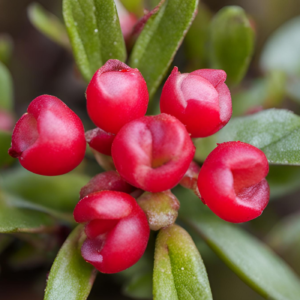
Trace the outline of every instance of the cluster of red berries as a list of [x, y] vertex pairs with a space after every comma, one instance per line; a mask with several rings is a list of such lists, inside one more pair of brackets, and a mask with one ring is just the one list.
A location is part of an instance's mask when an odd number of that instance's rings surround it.
[[[179, 207], [179, 203], [169, 190], [179, 184], [192, 189], [211, 210], [224, 220], [237, 223], [248, 221], [260, 215], [268, 203], [269, 197], [269, 187], [265, 178], [268, 172], [268, 161], [262, 151], [250, 145], [240, 142], [232, 142], [221, 144], [208, 156], [201, 169], [193, 161], [195, 150], [191, 137], [195, 138], [204, 137], [214, 134], [228, 123], [232, 112], [230, 92], [225, 83], [226, 73], [221, 70], [200, 70], [187, 74], [180, 74], [175, 67], [163, 88], [160, 102], [161, 114], [154, 116], [145, 116], [149, 99], [147, 85], [140, 72], [117, 60], [110, 60], [96, 72], [88, 86], [86, 93], [88, 114], [97, 128], [85, 133], [81, 121], [63, 102], [52, 96], [44, 95], [37, 98], [29, 105], [28, 110], [17, 123], [13, 132], [12, 145], [9, 151], [11, 156], [18, 157], [23, 167], [35, 173], [45, 175], [59, 175], [70, 171], [80, 163], [84, 156], [87, 141], [92, 149], [106, 155], [111, 155], [117, 171], [106, 172], [96, 176], [81, 190], [79, 202], [74, 210], [74, 218], [79, 223], [86, 223], [85, 231], [87, 238], [82, 247], [82, 256], [103, 273], [112, 273], [122, 271], [137, 262], [146, 249], [150, 228], [156, 230], [175, 221]], [[157, 212], [160, 201], [165, 202], [163, 217], [153, 217]], [[147, 192], [136, 201], [133, 196], [141, 195], [140, 190]], [[166, 205], [171, 207], [165, 210]]]

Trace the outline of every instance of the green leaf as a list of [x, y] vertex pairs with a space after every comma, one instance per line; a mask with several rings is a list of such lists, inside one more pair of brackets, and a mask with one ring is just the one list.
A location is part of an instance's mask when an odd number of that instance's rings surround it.
[[13, 87], [11, 75], [9, 71], [6, 66], [2, 63], [0, 61], [0, 109], [2, 109], [8, 111], [12, 111], [13, 107]]
[[3, 192], [3, 197], [8, 204], [12, 207], [31, 210], [44, 213], [57, 219], [65, 221], [69, 223], [75, 223], [74, 219], [72, 214], [63, 213], [47, 207], [27, 201], [17, 196], [10, 194], [6, 192]]
[[183, 229], [175, 224], [161, 230], [157, 236], [155, 254], [153, 281], [153, 288], [154, 300], [182, 300], [196, 300], [212, 299], [211, 291], [204, 264], [198, 251], [194, 243], [188, 233]]
[[144, 11], [143, 4], [143, 0], [120, 0], [120, 1], [128, 11], [133, 13], [137, 15], [138, 16], [142, 17], [143, 15], [143, 9]]
[[83, 241], [85, 239], [85, 235], [83, 231], [83, 226], [78, 225], [66, 240], [58, 254], [52, 266], [47, 283], [44, 300], [84, 300], [88, 297], [96, 276], [96, 272], [93, 266], [84, 261], [81, 255], [80, 249]]
[[43, 232], [47, 230], [47, 228], [52, 227], [55, 225], [54, 221], [51, 217], [44, 213], [39, 211], [35, 211], [25, 208], [16, 208], [1, 192], [0, 197], [0, 233], [23, 232]]
[[32, 3], [28, 8], [28, 15], [29, 19], [33, 25], [38, 30], [50, 39], [60, 45], [68, 49], [70, 48], [70, 46], [65, 26], [57, 17], [43, 8], [40, 4], [36, 3]]
[[238, 84], [243, 78], [248, 68], [254, 49], [254, 32], [244, 10], [240, 7], [236, 6], [229, 6], [220, 10], [215, 16], [211, 24], [210, 40], [211, 48], [211, 61], [213, 68], [226, 70], [227, 76], [227, 82], [229, 85]]
[[261, 57], [260, 62], [261, 68], [265, 71], [274, 70], [281, 70], [285, 72], [290, 75], [300, 75], [300, 37], [299, 33], [300, 29], [300, 17], [297, 17], [291, 20], [290, 20], [280, 27], [270, 36], [265, 45]]
[[11, 145], [11, 134], [10, 132], [2, 131], [0, 129], [0, 167], [10, 164], [14, 160], [10, 155], [9, 157], [8, 150]]
[[[252, 115], [231, 119], [227, 126], [225, 127], [215, 135], [208, 138], [218, 143], [229, 141], [240, 141], [251, 144], [262, 150], [266, 155], [270, 163], [274, 164], [291, 165], [300, 165], [300, 117], [287, 110], [279, 109], [268, 109]], [[199, 157], [201, 156], [198, 152], [195, 157]], [[200, 139], [199, 144], [203, 143]], [[198, 142], [196, 141], [196, 147]]]
[[0, 37], [0, 61], [5, 64], [7, 64], [9, 61], [10, 60], [13, 49], [13, 42], [10, 36], [5, 34], [1, 34]]
[[115, 4], [113, 0], [63, 0], [63, 14], [68, 33], [72, 46], [76, 62], [85, 80], [89, 81], [96, 71], [109, 59], [117, 59], [124, 62], [126, 58], [126, 49], [120, 26], [117, 12]]
[[81, 188], [88, 182], [90, 178], [84, 175], [75, 173], [71, 173], [60, 176], [51, 177], [38, 175], [32, 173], [22, 168], [18, 168], [10, 171], [5, 172], [0, 175], [1, 183], [1, 187], [6, 191], [21, 198], [34, 203], [63, 212], [72, 212], [79, 199], [79, 193]]
[[181, 43], [195, 16], [198, 4], [198, 0], [165, 0], [161, 6], [157, 14], [152, 15], [147, 22], [134, 47], [130, 59], [130, 66], [134, 68], [138, 68], [146, 80], [149, 92], [150, 98], [153, 96], [166, 74], [175, 54]]
[[215, 215], [205, 207], [202, 203], [192, 192], [180, 189], [176, 194], [181, 201], [181, 219], [198, 232], [217, 255], [246, 283], [264, 297], [268, 299], [281, 300], [298, 300], [300, 293], [300, 280], [290, 268], [264, 244], [241, 229], [237, 225], [233, 225], [222, 220]]

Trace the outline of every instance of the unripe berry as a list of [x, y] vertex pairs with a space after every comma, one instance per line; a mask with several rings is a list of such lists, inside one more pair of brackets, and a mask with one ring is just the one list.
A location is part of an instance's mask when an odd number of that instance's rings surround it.
[[235, 223], [247, 222], [261, 215], [268, 203], [270, 193], [269, 186], [265, 178], [268, 174], [269, 168], [267, 159], [264, 153], [259, 149], [251, 145], [240, 142], [229, 142], [218, 145], [209, 155], [201, 168], [198, 179], [198, 186], [203, 202], [217, 215], [224, 220]]
[[80, 199], [81, 199], [88, 195], [92, 193], [101, 191], [105, 190], [116, 191], [122, 192], [129, 193], [133, 192], [134, 188], [122, 179], [120, 175], [115, 171], [108, 171], [99, 174], [92, 178], [88, 183], [88, 184], [83, 187], [80, 192]]
[[226, 73], [221, 70], [206, 69], [198, 70], [188, 74], [180, 74], [177, 67], [175, 67], [166, 82], [163, 88], [160, 100], [160, 108], [162, 113], [167, 113], [176, 117], [186, 126], [187, 130], [191, 135], [191, 137], [206, 137], [215, 133], [225, 126], [231, 118], [232, 110], [232, 106], [230, 92], [225, 83], [226, 77]]
[[122, 177], [133, 186], [152, 192], [161, 192], [172, 188], [179, 183], [186, 172], [193, 158], [195, 152], [195, 148], [184, 125], [174, 117], [166, 114], [159, 114], [161, 115], [143, 117], [133, 121], [125, 125], [116, 136], [112, 146], [112, 156], [117, 170]]
[[99, 127], [107, 132], [116, 134], [125, 124], [133, 120], [141, 117], [146, 114], [149, 97], [146, 83], [140, 72], [136, 69], [132, 69], [125, 64], [117, 60], [110, 60], [96, 72], [88, 86], [86, 93], [87, 103], [87, 111], [92, 121]]
[[30, 104], [26, 113], [17, 122], [12, 135], [12, 145], [8, 153], [13, 157], [18, 158], [22, 166], [33, 173], [51, 176], [64, 174], [75, 168], [83, 160], [86, 147], [86, 143], [84, 135], [84, 128], [82, 123], [78, 116], [60, 100], [54, 96], [46, 95], [42, 95], [33, 100]]
[[128, 268], [137, 262], [143, 254], [147, 245], [150, 231], [146, 216], [133, 197], [125, 193], [112, 191], [101, 191], [89, 195], [79, 201], [74, 211], [74, 217], [77, 223], [86, 223], [85, 231], [87, 238], [83, 244], [81, 250], [82, 255], [85, 260], [90, 263], [102, 273], [114, 273], [122, 271]]
[[175, 223], [178, 215], [178, 211], [180, 207], [180, 203], [176, 197], [170, 190], [158, 193], [152, 193], [146, 192], [138, 198], [137, 202], [146, 214], [151, 231], [152, 230], [156, 231], [160, 229], [171, 225]]
[[115, 135], [110, 133], [108, 133], [103, 130], [99, 128], [95, 128], [95, 129], [87, 131], [85, 134], [85, 137], [87, 142], [91, 148], [99, 152], [100, 153], [110, 156], [111, 154], [111, 149], [112, 143], [115, 137]]

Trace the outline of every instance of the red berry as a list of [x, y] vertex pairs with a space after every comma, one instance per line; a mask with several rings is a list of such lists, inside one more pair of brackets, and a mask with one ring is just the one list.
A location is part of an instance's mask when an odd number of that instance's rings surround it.
[[17, 122], [12, 135], [12, 145], [8, 153], [13, 157], [18, 158], [22, 166], [33, 173], [51, 176], [64, 174], [75, 168], [83, 160], [86, 147], [86, 143], [84, 135], [84, 128], [82, 123], [78, 116], [60, 100], [54, 96], [46, 95], [42, 95], [33, 100], [30, 104], [26, 113]]
[[86, 140], [90, 147], [99, 152], [100, 153], [110, 156], [111, 154], [111, 149], [112, 143], [115, 137], [115, 135], [110, 133], [108, 133], [103, 130], [99, 128], [95, 128], [95, 129], [87, 131], [85, 135]]
[[268, 184], [265, 178], [267, 176], [269, 169], [267, 158], [263, 152], [254, 146], [240, 142], [228, 142], [219, 145], [209, 155], [201, 168], [198, 179], [198, 186], [203, 202], [217, 215], [224, 220], [235, 223], [247, 222], [261, 215], [268, 203], [270, 193]]
[[175, 118], [166, 114], [159, 114], [161, 115], [144, 117], [133, 121], [125, 125], [116, 136], [112, 146], [112, 156], [117, 170], [122, 177], [132, 185], [147, 191], [154, 192], [161, 192], [173, 188], [181, 180], [188, 168], [193, 158], [195, 152], [195, 148], [183, 124]]
[[105, 190], [118, 191], [127, 193], [131, 193], [132, 192], [134, 188], [122, 179], [119, 174], [115, 171], [108, 171], [99, 174], [94, 177], [90, 180], [88, 184], [83, 187], [80, 192], [80, 199], [92, 193]]
[[171, 114], [180, 120], [185, 126], [192, 137], [205, 137], [214, 134], [226, 125], [230, 119], [232, 112], [232, 106], [230, 92], [224, 81], [226, 80], [226, 73], [221, 70], [206, 69], [198, 70], [188, 74], [180, 74], [177, 67], [175, 67], [166, 82], [163, 88], [160, 100], [160, 106], [161, 112]]
[[132, 69], [125, 64], [117, 60], [110, 60], [96, 72], [88, 86], [86, 93], [87, 101], [87, 111], [92, 121], [99, 127], [107, 132], [116, 134], [126, 123], [145, 115], [147, 108], [149, 97], [146, 83], [140, 72], [136, 69]]
[[133, 197], [125, 193], [112, 191], [102, 191], [88, 195], [80, 201], [75, 208], [74, 215], [76, 222], [83, 223], [87, 223], [85, 230], [87, 237], [81, 249], [82, 256], [86, 261], [90, 263], [102, 273], [116, 273], [125, 270], [137, 262], [143, 254], [147, 245], [150, 231], [146, 216]]

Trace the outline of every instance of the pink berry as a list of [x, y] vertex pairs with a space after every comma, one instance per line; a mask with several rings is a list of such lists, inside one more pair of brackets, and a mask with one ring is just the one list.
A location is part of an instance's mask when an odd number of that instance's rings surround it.
[[198, 189], [197, 184], [198, 176], [200, 169], [200, 168], [196, 162], [192, 161], [186, 173], [180, 182], [180, 186], [181, 185], [186, 188], [191, 189], [194, 191], [195, 191]]
[[92, 121], [99, 127], [107, 132], [116, 134], [125, 124], [133, 120], [141, 117], [146, 114], [149, 97], [146, 83], [140, 72], [136, 69], [132, 69], [125, 64], [117, 60], [110, 60], [96, 72], [88, 86], [86, 93], [87, 101], [87, 111]]
[[218, 145], [209, 155], [201, 168], [198, 179], [198, 186], [203, 202], [217, 215], [224, 220], [235, 223], [247, 222], [261, 215], [268, 203], [270, 195], [269, 186], [265, 178], [267, 176], [269, 169], [268, 161], [264, 153], [259, 149], [251, 145], [240, 142], [229, 142]]
[[54, 96], [46, 95], [42, 95], [33, 100], [30, 104], [26, 113], [17, 122], [12, 135], [12, 145], [8, 153], [13, 157], [18, 158], [22, 166], [33, 173], [51, 176], [64, 174], [75, 168], [83, 159], [85, 154], [86, 144], [83, 125], [79, 117], [60, 100]]
[[122, 179], [119, 174], [115, 171], [108, 171], [99, 174], [94, 177], [90, 180], [88, 184], [83, 187], [80, 192], [80, 199], [92, 193], [105, 190], [118, 191], [122, 192], [129, 193], [133, 192], [134, 188]]
[[87, 196], [80, 201], [75, 208], [74, 215], [76, 222], [81, 223], [86, 223], [85, 231], [87, 238], [83, 244], [81, 250], [82, 255], [85, 260], [90, 263], [102, 273], [116, 273], [124, 270], [130, 267], [140, 259], [144, 252], [148, 242], [150, 231], [146, 216], [133, 197], [125, 193], [113, 191], [100, 191]]
[[167, 113], [176, 117], [185, 125], [192, 137], [206, 137], [215, 133], [225, 126], [231, 118], [232, 110], [232, 106], [230, 92], [225, 83], [226, 77], [226, 73], [221, 70], [206, 69], [198, 70], [188, 74], [180, 74], [177, 67], [175, 67], [166, 82], [163, 88], [160, 100], [160, 108], [162, 113]]
[[187, 171], [195, 153], [195, 148], [185, 127], [182, 123], [172, 116], [165, 114], [143, 117], [133, 121], [125, 125], [116, 136], [112, 146], [112, 157], [117, 170], [122, 177], [132, 185], [150, 192], [161, 192], [172, 188], [177, 185]]
[[100, 153], [110, 156], [111, 154], [111, 149], [112, 143], [115, 137], [115, 135], [110, 133], [108, 133], [103, 130], [99, 128], [95, 128], [95, 129], [87, 131], [85, 135], [86, 140], [90, 147], [99, 152]]

